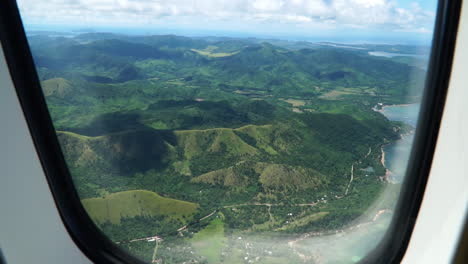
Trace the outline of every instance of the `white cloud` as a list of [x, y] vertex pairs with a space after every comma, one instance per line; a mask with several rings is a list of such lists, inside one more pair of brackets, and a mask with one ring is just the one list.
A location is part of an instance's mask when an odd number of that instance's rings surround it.
[[254, 9], [259, 11], [262, 12], [277, 12], [281, 11], [284, 6], [284, 1], [280, 0], [254, 0], [251, 5]]
[[415, 2], [408, 8], [399, 7], [396, 0], [172, 0], [168, 1], [162, 0], [18, 0], [21, 12], [27, 23], [43, 24], [52, 23], [111, 25], [145, 25], [171, 23], [192, 23], [196, 24], [201, 21], [215, 25], [221, 21], [254, 26], [258, 23], [283, 24], [294, 24], [298, 27], [319, 28], [357, 28], [390, 30], [394, 31], [423, 32], [430, 31], [435, 16], [433, 10], [425, 10]]

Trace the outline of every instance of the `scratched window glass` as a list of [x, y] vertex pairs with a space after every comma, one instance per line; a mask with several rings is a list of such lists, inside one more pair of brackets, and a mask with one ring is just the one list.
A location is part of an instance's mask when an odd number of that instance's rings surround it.
[[379, 243], [389, 226], [405, 175], [417, 122], [431, 47], [437, 1], [433, 0], [406, 1], [402, 0], [233, 0], [225, 1], [197, 0], [150, 1], [124, 0], [39, 1], [19, 0], [18, 2], [41, 84], [62, 150], [81, 201], [92, 220], [109, 238], [129, 253], [151, 263], [355, 263], [364, 258]]

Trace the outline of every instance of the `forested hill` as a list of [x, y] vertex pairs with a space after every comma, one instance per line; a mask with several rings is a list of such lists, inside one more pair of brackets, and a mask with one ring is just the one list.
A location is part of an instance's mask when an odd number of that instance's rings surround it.
[[[369, 55], [362, 52], [325, 46], [318, 46], [296, 50], [288, 49], [265, 42], [231, 40], [213, 41], [168, 35], [164, 36], [132, 37], [108, 34], [101, 36], [97, 34], [84, 34], [71, 39], [67, 38], [58, 39], [41, 36], [31, 40], [33, 52], [38, 67], [50, 70], [61, 77], [72, 75], [100, 83], [119, 83], [137, 79], [142, 80], [150, 78], [183, 78], [195, 84], [201, 84], [210, 81], [213, 86], [222, 84], [233, 89], [252, 89], [271, 92], [275, 94], [300, 95], [313, 96], [339, 87], [350, 88], [372, 88], [376, 94], [399, 96], [420, 94], [420, 82], [424, 72], [418, 68], [386, 59]], [[40, 74], [44, 79], [49, 78], [51, 73]]]

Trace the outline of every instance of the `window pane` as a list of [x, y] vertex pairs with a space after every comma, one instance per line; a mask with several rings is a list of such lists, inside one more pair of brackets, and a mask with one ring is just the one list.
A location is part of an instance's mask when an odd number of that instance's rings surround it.
[[355, 263], [365, 257], [380, 241], [389, 225], [405, 174], [417, 121], [429, 56], [437, 1], [340, 0], [288, 1], [264, 0], [196, 1], [110, 1], [43, 1], [21, 0], [19, 4], [42, 87], [66, 161], [83, 204], [93, 221], [110, 239], [132, 254], [153, 263]]

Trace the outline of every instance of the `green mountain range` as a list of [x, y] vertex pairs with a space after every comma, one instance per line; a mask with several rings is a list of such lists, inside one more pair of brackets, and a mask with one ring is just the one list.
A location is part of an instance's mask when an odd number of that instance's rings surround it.
[[[172, 35], [152, 36], [130, 36], [105, 33], [89, 33], [66, 38], [41, 35], [31, 36], [29, 40], [42, 86], [63, 152], [80, 196], [91, 217], [105, 234], [131, 252], [150, 262], [154, 252], [144, 239], [134, 243], [128, 241], [157, 235], [163, 238], [167, 246], [160, 249], [158, 255], [166, 263], [178, 263], [195, 260], [206, 263], [236, 263], [237, 254], [233, 251], [220, 260], [228, 235], [296, 236], [303, 233], [332, 230], [346, 226], [368, 209], [388, 183], [383, 178], [385, 170], [381, 162], [383, 145], [398, 139], [407, 128], [390, 121], [372, 108], [377, 104], [406, 103], [417, 101], [422, 92], [425, 71], [410, 61], [372, 56], [362, 50], [386, 50], [386, 46], [362, 45], [357, 49], [341, 48], [322, 43], [296, 42], [272, 40], [221, 38], [217, 37], [193, 38]], [[199, 239], [211, 232], [218, 246], [205, 248]], [[298, 260], [294, 252], [285, 250], [291, 261]], [[413, 48], [404, 46], [394, 46], [403, 52]], [[277, 263], [282, 256], [265, 263]]]

